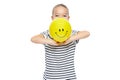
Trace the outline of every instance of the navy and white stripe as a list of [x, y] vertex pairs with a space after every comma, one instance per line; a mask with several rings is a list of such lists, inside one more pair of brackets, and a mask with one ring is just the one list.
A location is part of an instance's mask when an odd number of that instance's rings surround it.
[[[74, 56], [76, 44], [78, 43], [78, 39], [77, 41], [74, 41], [66, 45], [58, 46], [56, 46], [45, 44], [44, 43], [45, 47], [45, 58], [46, 66], [44, 74], [44, 79], [49, 80], [65, 80], [69, 79], [67, 80], [72, 80], [76, 79], [76, 76], [74, 66]], [[50, 32], [46, 31], [42, 33], [45, 37], [46, 38], [50, 38], [49, 33]], [[73, 29], [72, 34], [72, 35], [76, 34], [77, 31], [74, 31]]]

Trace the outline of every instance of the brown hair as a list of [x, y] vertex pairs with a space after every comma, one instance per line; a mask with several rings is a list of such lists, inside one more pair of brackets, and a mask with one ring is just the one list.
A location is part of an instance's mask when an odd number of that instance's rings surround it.
[[53, 13], [55, 8], [56, 8], [60, 6], [61, 6], [67, 9], [68, 10], [68, 14], [69, 14], [69, 10], [67, 6], [63, 4], [58, 4], [54, 6], [52, 11], [52, 15]]

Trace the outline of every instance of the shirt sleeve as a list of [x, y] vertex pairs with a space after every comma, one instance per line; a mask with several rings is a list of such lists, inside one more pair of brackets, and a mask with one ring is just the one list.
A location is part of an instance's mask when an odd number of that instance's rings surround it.
[[49, 34], [48, 35], [48, 30], [40, 33], [41, 34], [46, 38], [48, 38]]
[[[78, 34], [76, 33], [79, 31], [73, 30], [72, 30], [72, 35]], [[80, 41], [78, 40], [72, 41], [75, 43], [76, 44]]]
[[[49, 38], [49, 33], [47, 29], [46, 31], [39, 33], [42, 34], [45, 38]], [[48, 44], [43, 44], [44, 46]]]

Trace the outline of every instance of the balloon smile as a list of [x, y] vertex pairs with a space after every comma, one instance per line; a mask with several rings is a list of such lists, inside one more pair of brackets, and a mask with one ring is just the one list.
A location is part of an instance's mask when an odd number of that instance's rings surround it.
[[63, 38], [66, 36], [68, 31], [66, 31], [66, 33], [62, 36], [60, 36], [59, 33], [58, 35], [56, 31], [55, 33], [58, 37]]

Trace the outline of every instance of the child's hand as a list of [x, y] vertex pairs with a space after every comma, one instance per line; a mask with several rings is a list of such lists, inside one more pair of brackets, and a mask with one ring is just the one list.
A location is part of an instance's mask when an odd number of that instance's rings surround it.
[[58, 45], [57, 42], [51, 39], [47, 39], [46, 42], [47, 44], [57, 46]]
[[59, 46], [64, 45], [64, 43], [56, 42], [56, 41], [51, 39], [47, 39], [46, 42], [46, 43], [50, 45]]
[[63, 42], [57, 42], [57, 44], [58, 46], [70, 44], [68, 43], [72, 42], [72, 38], [70, 36], [70, 38]]
[[73, 41], [72, 39], [72, 35], [70, 38], [63, 42], [57, 42], [51, 39], [47, 39], [46, 43], [51, 45], [58, 46], [64, 45], [68, 44]]
[[63, 44], [65, 45], [71, 43], [69, 42], [73, 42], [72, 41], [71, 37], [69, 38], [65, 41], [64, 42]]

